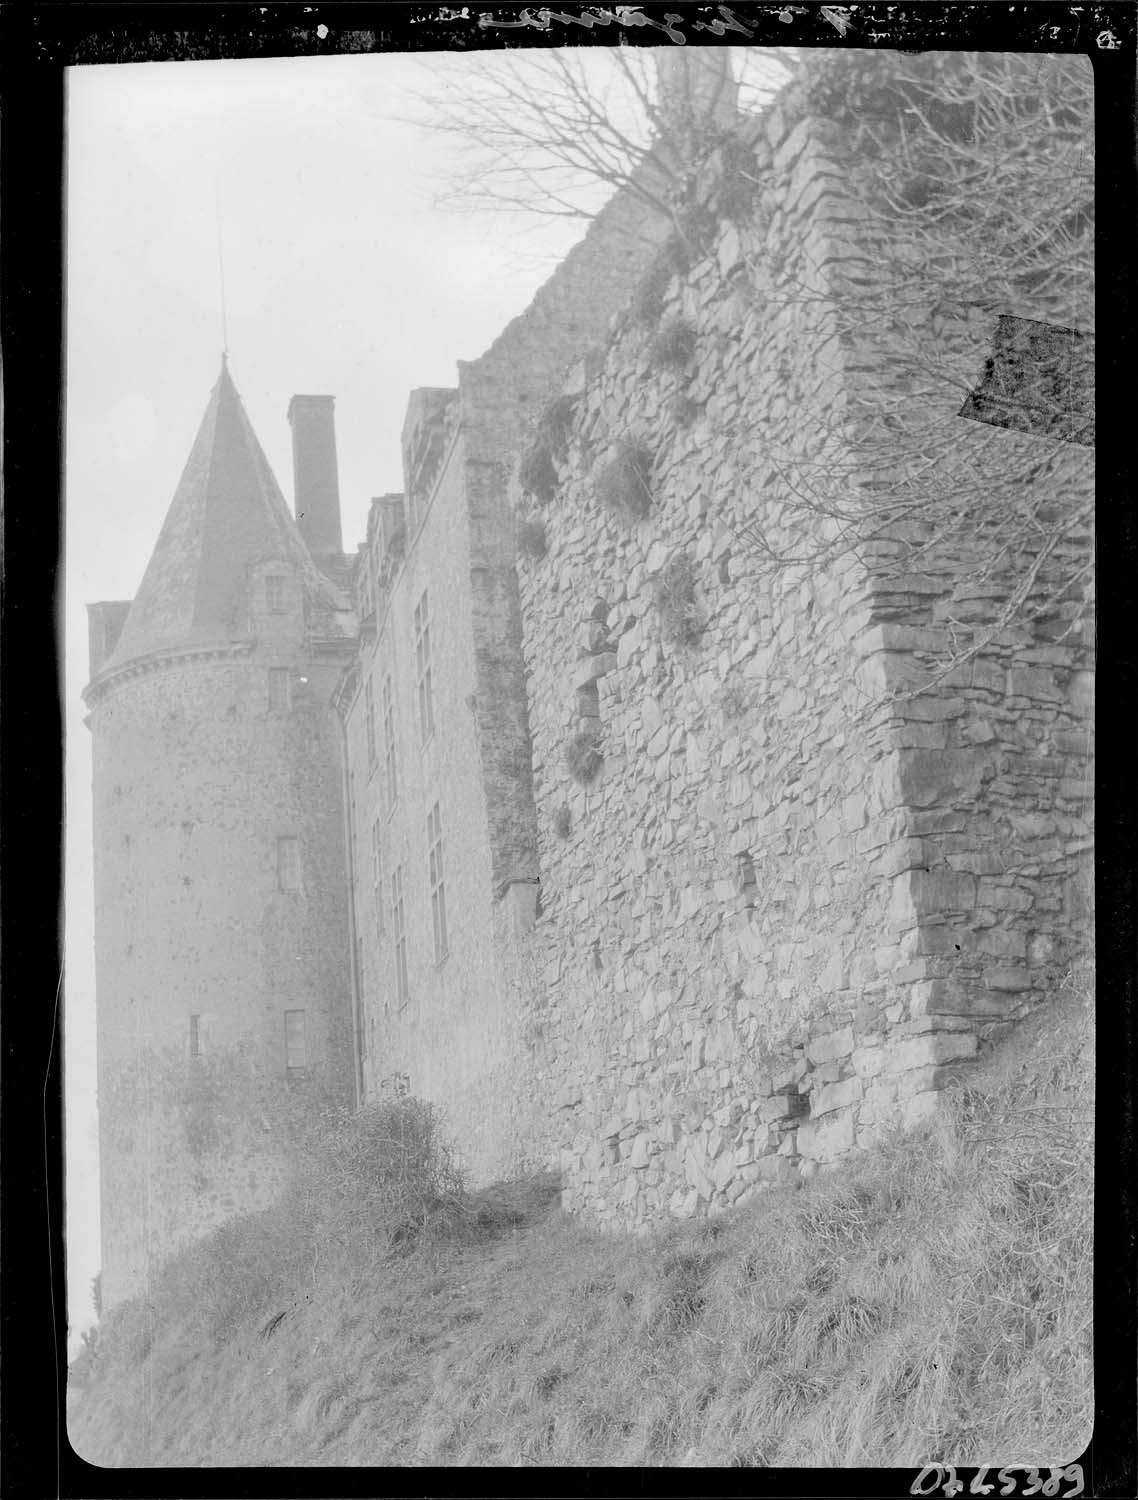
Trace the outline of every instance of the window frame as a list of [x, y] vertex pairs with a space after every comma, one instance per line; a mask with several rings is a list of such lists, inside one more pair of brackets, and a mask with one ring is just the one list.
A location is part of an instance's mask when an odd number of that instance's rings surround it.
[[378, 763], [375, 715], [374, 686], [373, 680], [370, 673], [365, 683], [365, 728], [369, 776], [375, 772]]
[[265, 575], [265, 611], [269, 614], [282, 614], [287, 613], [288, 606], [287, 597], [287, 575], [282, 573], [270, 573]]
[[449, 947], [447, 927], [445, 875], [440, 803], [437, 799], [427, 816], [428, 878], [430, 893], [435, 966], [443, 964], [449, 955]]
[[391, 876], [392, 892], [392, 942], [397, 1007], [401, 1012], [409, 1002], [409, 985], [407, 959], [406, 917], [403, 884], [403, 866], [400, 862], [394, 869]]
[[292, 670], [287, 667], [271, 667], [267, 668], [268, 700], [269, 711], [273, 713], [289, 713], [292, 708]]
[[399, 784], [392, 673], [388, 672], [384, 677], [381, 692], [385, 752], [384, 761], [385, 796], [388, 815], [392, 812], [398, 800]]
[[433, 671], [429, 588], [424, 588], [414, 611], [413, 620], [418, 708], [419, 712], [420, 745], [425, 746], [433, 736], [435, 727], [433, 703]]
[[[284, 1034], [285, 1068], [286, 1077], [291, 1080], [306, 1075], [310, 1067], [306, 1009], [296, 1009], [284, 1010]], [[299, 1029], [300, 1033], [300, 1054], [303, 1061], [295, 1062], [291, 1060], [294, 1054], [292, 1048], [295, 1037], [290, 1028], [290, 1020], [300, 1017]]]

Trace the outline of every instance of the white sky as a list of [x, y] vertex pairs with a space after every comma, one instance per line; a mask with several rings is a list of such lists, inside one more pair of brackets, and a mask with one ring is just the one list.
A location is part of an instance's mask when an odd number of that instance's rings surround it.
[[432, 203], [448, 159], [438, 138], [390, 118], [413, 112], [407, 90], [439, 87], [437, 54], [332, 57], [73, 68], [68, 75], [68, 217], [65, 642], [67, 735], [66, 926], [67, 1248], [71, 1343], [91, 1320], [90, 1283], [98, 1268], [97, 1147], [91, 858], [90, 744], [79, 694], [87, 679], [86, 602], [134, 595], [206, 406], [222, 352], [216, 204], [220, 204], [231, 372], [284, 493], [292, 498], [288, 400], [297, 391], [335, 394], [345, 548], [363, 539], [369, 497], [402, 488], [398, 437], [412, 387], [455, 384], [455, 361], [480, 356], [508, 320], [522, 310], [584, 225], [558, 220], [525, 234], [517, 220], [443, 212]]

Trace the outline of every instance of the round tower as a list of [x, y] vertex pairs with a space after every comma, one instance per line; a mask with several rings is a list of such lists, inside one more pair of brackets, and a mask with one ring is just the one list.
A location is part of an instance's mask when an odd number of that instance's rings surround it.
[[227, 369], [223, 368], [140, 588], [131, 604], [90, 605], [92, 681], [85, 692], [93, 740], [95, 908], [103, 1303], [108, 1308], [142, 1290], [163, 1256], [227, 1218], [267, 1203], [280, 1186], [294, 1128], [324, 1100], [351, 1101], [354, 1079], [340, 729], [329, 700], [353, 641], [353, 617], [335, 584], [316, 568], [256, 440]]

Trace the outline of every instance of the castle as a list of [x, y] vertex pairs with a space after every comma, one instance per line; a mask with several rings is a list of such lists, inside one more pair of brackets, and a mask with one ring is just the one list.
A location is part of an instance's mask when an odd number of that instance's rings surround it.
[[[881, 273], [841, 114], [816, 78], [725, 139], [677, 220], [619, 192], [527, 309], [450, 388], [413, 391], [403, 429], [404, 493], [376, 498], [356, 557], [343, 554], [331, 396], [297, 395], [290, 404], [296, 505], [290, 514], [224, 365], [137, 596], [89, 606], [96, 847], [96, 934], [104, 1306], [134, 1294], [163, 1253], [277, 1191], [291, 1109], [379, 1098], [393, 1078], [442, 1107], [457, 1148], [476, 1179], [555, 1163], [567, 1207], [626, 1228], [722, 1208], [873, 1142], [881, 1129], [922, 1118], [960, 1064], [1050, 994], [1089, 944], [1093, 630], [1085, 588], [1072, 588], [1090, 544], [1083, 529], [991, 568], [982, 524], [934, 535], [940, 492], [930, 474], [857, 545], [842, 545], [850, 497], [874, 494], [905, 451], [942, 454], [940, 474], [973, 475], [980, 509], [999, 493], [1067, 503], [1090, 490], [1089, 450], [1070, 444], [1041, 478], [1032, 436], [959, 418], [960, 392], [914, 386], [902, 329], [848, 318]], [[975, 378], [991, 351], [992, 317], [961, 308], [936, 326], [936, 357]]]

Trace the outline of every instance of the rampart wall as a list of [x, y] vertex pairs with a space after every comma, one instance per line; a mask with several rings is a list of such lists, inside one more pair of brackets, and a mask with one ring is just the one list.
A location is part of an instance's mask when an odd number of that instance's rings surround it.
[[[1088, 541], [1073, 535], [1034, 574], [1031, 610], [1000, 626], [1009, 581], [982, 573], [983, 533], [938, 552], [917, 517], [821, 560], [767, 566], [768, 546], [793, 554], [803, 526], [833, 527], [834, 519], [803, 503], [804, 476], [837, 472], [859, 483], [858, 424], [879, 416], [889, 392], [890, 352], [878, 329], [861, 336], [836, 312], [867, 265], [840, 141], [828, 123], [785, 107], [770, 113], [754, 146], [761, 191], [748, 214], [718, 221], [691, 267], [672, 276], [653, 320], [634, 306], [564, 386], [576, 403], [555, 493], [544, 506], [514, 495], [544, 529], [546, 555], [518, 562], [541, 875], [541, 915], [527, 936], [499, 935], [519, 1015], [517, 1131], [537, 1156], [559, 1156], [568, 1206], [624, 1226], [714, 1210], [871, 1142], [882, 1127], [924, 1116], [947, 1079], [992, 1037], [1051, 993], [1089, 942], [1092, 636], [1084, 606], [1061, 587]], [[650, 502], [639, 520], [612, 509], [612, 459], [624, 443], [647, 455]], [[945, 338], [946, 358], [975, 379], [990, 348], [991, 322], [962, 319]], [[604, 769], [584, 785], [567, 768], [567, 745], [596, 728]], [[920, 411], [931, 438], [959, 409], [960, 392], [950, 383]], [[658, 334], [678, 317], [695, 335], [689, 358], [669, 353]], [[959, 444], [989, 445], [993, 433], [960, 419]], [[1012, 467], [1032, 440], [1001, 433]]]

